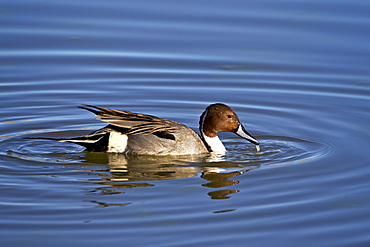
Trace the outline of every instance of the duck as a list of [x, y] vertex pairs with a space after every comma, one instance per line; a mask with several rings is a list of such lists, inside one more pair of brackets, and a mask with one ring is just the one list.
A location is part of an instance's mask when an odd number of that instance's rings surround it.
[[234, 110], [230, 107], [222, 103], [215, 103], [208, 106], [201, 115], [199, 121], [199, 134], [189, 127], [177, 122], [170, 120], [150, 115], [101, 107], [92, 105], [85, 104], [77, 107], [94, 113], [101, 121], [108, 123], [108, 125], [104, 127], [86, 135], [70, 138], [59, 138], [31, 137], [31, 139], [45, 139], [73, 143], [77, 144], [86, 148], [86, 151], [97, 152], [120, 153], [140, 155], [191, 155], [211, 153], [221, 154], [226, 152], [226, 148], [217, 135], [220, 132], [232, 132], [255, 145], [258, 152], [260, 142], [248, 132], [243, 126]]

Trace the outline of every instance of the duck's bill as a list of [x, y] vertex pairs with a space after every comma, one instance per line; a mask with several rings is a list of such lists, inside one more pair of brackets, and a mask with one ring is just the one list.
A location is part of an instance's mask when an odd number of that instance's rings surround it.
[[248, 133], [242, 125], [240, 124], [238, 128], [234, 133], [241, 137], [242, 138], [243, 138], [256, 145], [259, 145], [260, 144], [258, 140]]

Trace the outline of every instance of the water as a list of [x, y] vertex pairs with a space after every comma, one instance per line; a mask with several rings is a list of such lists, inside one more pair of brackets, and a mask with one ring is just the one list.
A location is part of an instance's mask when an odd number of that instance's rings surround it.
[[[365, 1], [185, 1], [28, 1], [1, 1], [0, 93], [0, 178], [1, 246], [100, 246], [105, 245], [145, 246], [366, 246], [370, 244], [368, 206], [370, 202], [369, 168], [370, 78], [369, 14], [370, 4]], [[261, 141], [261, 153], [256, 153], [255, 147], [231, 133], [222, 133], [221, 138], [229, 152], [223, 157], [202, 156], [192, 157], [143, 157], [84, 152], [83, 148], [70, 144], [41, 140], [21, 139], [27, 136], [65, 137], [84, 134], [103, 126], [93, 115], [75, 107], [84, 103], [145, 113], [175, 120], [196, 129], [199, 116], [207, 105], [216, 102], [223, 102], [234, 108], [247, 130]]]

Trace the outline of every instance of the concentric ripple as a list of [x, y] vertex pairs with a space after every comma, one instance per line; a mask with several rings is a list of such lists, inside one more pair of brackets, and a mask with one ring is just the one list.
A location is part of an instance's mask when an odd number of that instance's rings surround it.
[[[330, 145], [323, 143], [300, 139], [292, 137], [267, 135], [257, 137], [261, 142], [261, 149], [258, 153], [254, 145], [236, 139], [226, 141], [225, 145], [229, 151], [224, 155], [203, 155], [195, 157], [175, 157], [157, 158], [141, 156], [133, 160], [139, 160], [144, 163], [158, 163], [178, 165], [180, 160], [182, 165], [186, 165], [198, 163], [205, 165], [213, 163], [213, 166], [219, 166], [225, 168], [225, 163], [227, 163], [226, 167], [237, 167], [241, 168], [249, 166], [270, 167], [299, 164], [320, 158], [330, 154], [333, 149]], [[113, 164], [117, 165], [117, 156], [121, 163], [127, 165], [134, 159], [127, 159], [123, 154], [113, 157], [112, 155], [103, 153], [91, 155], [89, 152], [84, 152], [84, 148], [74, 144], [68, 143], [59, 143], [51, 140], [23, 139], [24, 135], [10, 137], [4, 138], [0, 143], [0, 155], [4, 155], [26, 160], [32, 161], [52, 163], [88, 163]], [[87, 131], [59, 131], [61, 132], [44, 133], [43, 136], [59, 136], [63, 135], [68, 136], [85, 133]]]

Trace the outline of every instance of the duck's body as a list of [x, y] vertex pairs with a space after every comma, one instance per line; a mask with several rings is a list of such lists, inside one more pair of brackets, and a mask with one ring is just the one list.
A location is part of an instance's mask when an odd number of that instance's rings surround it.
[[171, 121], [166, 123], [171, 125], [171, 130], [169, 131], [164, 130], [151, 133], [140, 133], [130, 134], [130, 129], [119, 127], [113, 125], [109, 125], [101, 129], [84, 136], [70, 139], [57, 140], [60, 142], [72, 142], [84, 146], [88, 151], [122, 153], [130, 153], [140, 155], [171, 155], [196, 154], [207, 153], [208, 151], [198, 134], [188, 127], [184, 125]]
[[89, 105], [85, 105], [79, 108], [88, 110], [94, 113], [101, 120], [110, 124], [103, 128], [84, 136], [68, 139], [58, 139], [48, 138], [62, 142], [69, 142], [78, 144], [84, 146], [89, 151], [124, 153], [129, 153], [141, 155], [189, 155], [213, 152], [225, 152], [226, 150], [224, 146], [217, 136], [218, 132], [228, 131], [233, 132], [259, 146], [259, 142], [246, 131], [241, 124], [235, 112], [230, 107], [219, 103], [208, 106], [201, 116], [199, 124], [201, 134], [199, 135], [190, 128], [182, 124], [169, 120], [149, 115], [111, 109]]

